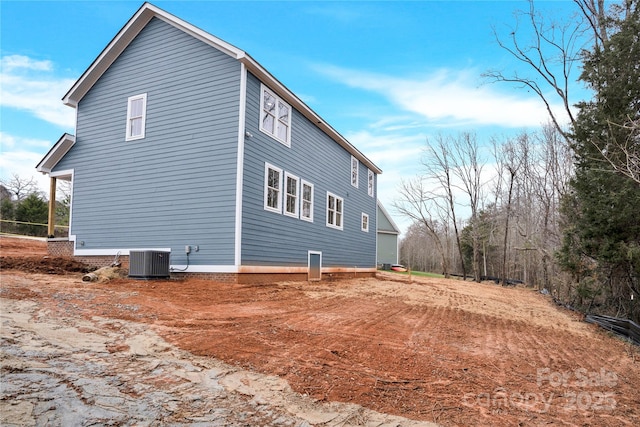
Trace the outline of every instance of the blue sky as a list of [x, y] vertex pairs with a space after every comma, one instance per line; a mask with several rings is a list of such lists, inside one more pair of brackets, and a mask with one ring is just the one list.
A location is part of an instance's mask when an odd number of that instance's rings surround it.
[[[371, 159], [384, 171], [379, 180], [379, 197], [391, 213], [400, 179], [413, 177], [421, 171], [420, 159], [427, 140], [439, 133], [446, 135], [467, 131], [477, 131], [480, 141], [487, 141], [493, 135], [511, 135], [524, 129], [535, 129], [548, 119], [543, 105], [532, 93], [503, 84], [488, 84], [479, 75], [489, 69], [513, 70], [522, 66], [496, 44], [491, 27], [507, 36], [515, 22], [513, 11], [528, 8], [526, 1], [413, 1], [289, 2], [157, 1], [151, 3], [247, 52]], [[44, 190], [48, 188], [48, 179], [35, 171], [35, 165], [64, 132], [74, 133], [74, 109], [62, 105], [61, 98], [141, 5], [142, 1], [2, 1], [0, 5], [0, 51], [1, 77], [0, 109], [1, 179], [9, 179], [14, 172], [23, 177], [36, 176]], [[575, 10], [572, 1], [537, 1], [537, 9], [548, 15], [569, 17]], [[395, 218], [403, 229], [407, 226], [401, 218]]]

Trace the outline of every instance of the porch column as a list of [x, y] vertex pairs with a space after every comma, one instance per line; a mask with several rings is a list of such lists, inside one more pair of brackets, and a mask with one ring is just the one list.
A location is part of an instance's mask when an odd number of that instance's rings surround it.
[[56, 201], [56, 177], [50, 177], [50, 190], [48, 210], [48, 237], [52, 239], [55, 235], [55, 223]]

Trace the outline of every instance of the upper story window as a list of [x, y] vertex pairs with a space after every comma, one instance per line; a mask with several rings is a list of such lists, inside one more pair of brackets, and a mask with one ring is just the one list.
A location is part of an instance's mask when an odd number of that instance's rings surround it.
[[299, 197], [299, 178], [292, 175], [285, 171], [285, 199], [285, 209], [284, 214], [289, 216], [298, 217]]
[[265, 176], [264, 209], [275, 212], [280, 213], [282, 212], [281, 205], [282, 195], [282, 171], [283, 170], [267, 163], [265, 165]]
[[369, 230], [369, 218], [368, 214], [362, 213], [361, 226], [361, 230], [365, 232], [368, 232]]
[[327, 219], [326, 226], [342, 230], [343, 228], [343, 199], [331, 193], [327, 192]]
[[353, 156], [351, 156], [351, 185], [357, 188], [358, 187], [358, 183], [359, 161]]
[[374, 180], [375, 180], [373, 171], [369, 170], [368, 171], [368, 195], [372, 197], [374, 197]]
[[301, 219], [308, 221], [313, 222], [313, 195], [314, 189], [313, 185], [303, 180], [302, 183], [302, 189], [301, 194], [302, 198], [301, 203]]
[[261, 107], [260, 130], [266, 133], [285, 145], [290, 147], [291, 115], [291, 107], [262, 84], [261, 89]]
[[146, 107], [147, 99], [147, 93], [133, 96], [128, 98], [126, 133], [126, 141], [140, 139], [145, 138]]

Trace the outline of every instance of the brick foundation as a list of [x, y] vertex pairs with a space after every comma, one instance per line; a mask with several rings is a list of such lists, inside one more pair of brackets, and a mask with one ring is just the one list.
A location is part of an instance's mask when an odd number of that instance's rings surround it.
[[50, 238], [47, 242], [47, 252], [49, 256], [62, 257], [73, 257], [74, 243], [65, 238], [63, 239]]

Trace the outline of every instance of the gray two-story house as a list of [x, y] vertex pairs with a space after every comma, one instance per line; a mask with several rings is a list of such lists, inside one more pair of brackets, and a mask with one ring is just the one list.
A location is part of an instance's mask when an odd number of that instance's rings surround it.
[[318, 279], [323, 275], [367, 275], [376, 272], [377, 177], [381, 170], [244, 51], [146, 2], [117, 34], [62, 99], [65, 104], [76, 109], [76, 135], [64, 134], [36, 167], [51, 178], [51, 199], [55, 199], [55, 180], [63, 179], [72, 181], [71, 217], [68, 240], [50, 239], [51, 251], [75, 256], [96, 264], [106, 264], [119, 255], [123, 260], [134, 251], [157, 251], [170, 254], [171, 274], [204, 274], [219, 280], [254, 281], [285, 274], [289, 277]]

